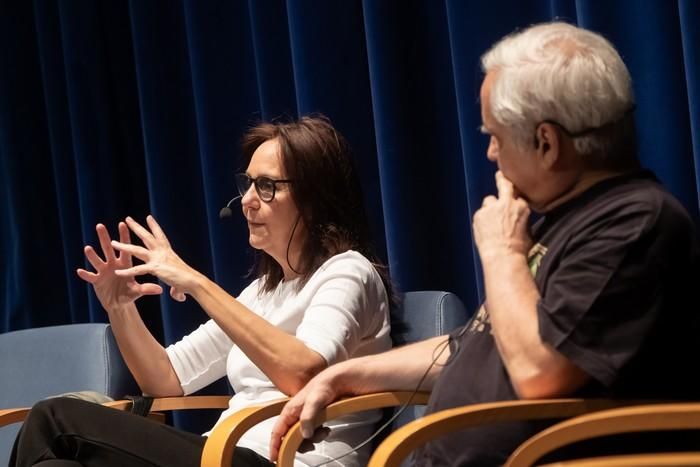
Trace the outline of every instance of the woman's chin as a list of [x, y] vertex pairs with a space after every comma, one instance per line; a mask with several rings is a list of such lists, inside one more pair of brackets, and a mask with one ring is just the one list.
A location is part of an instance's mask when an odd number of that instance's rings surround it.
[[257, 237], [251, 236], [249, 238], [249, 243], [251, 247], [257, 250], [263, 250], [265, 246], [265, 242], [261, 239]]

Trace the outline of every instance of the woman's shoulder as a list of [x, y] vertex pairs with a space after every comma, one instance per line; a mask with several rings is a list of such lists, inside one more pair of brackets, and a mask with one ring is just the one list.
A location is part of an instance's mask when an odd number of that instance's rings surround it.
[[368, 273], [376, 273], [374, 266], [363, 254], [354, 250], [349, 250], [337, 254], [327, 259], [319, 268], [316, 272], [327, 271], [340, 271], [347, 270], [348, 272], [352, 271]]
[[358, 251], [352, 250], [348, 250], [332, 256], [322, 263], [309, 279], [305, 285], [313, 287], [319, 284], [335, 278], [341, 278], [350, 279], [366, 285], [374, 283], [383, 284], [381, 276], [371, 261]]

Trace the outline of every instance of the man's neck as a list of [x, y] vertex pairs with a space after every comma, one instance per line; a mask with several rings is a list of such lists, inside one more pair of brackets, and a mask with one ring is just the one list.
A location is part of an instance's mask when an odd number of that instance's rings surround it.
[[583, 172], [566, 189], [552, 200], [540, 206], [532, 206], [533, 211], [540, 213], [545, 213], [570, 200], [575, 198], [587, 190], [594, 185], [606, 179], [621, 175], [624, 171], [602, 170], [597, 171], [587, 171]]

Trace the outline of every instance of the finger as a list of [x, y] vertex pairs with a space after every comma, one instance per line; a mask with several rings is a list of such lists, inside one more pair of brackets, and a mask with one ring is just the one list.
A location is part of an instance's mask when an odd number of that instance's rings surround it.
[[504, 176], [500, 170], [496, 172], [495, 176], [498, 193], [498, 197], [506, 199], [514, 198], [514, 188], [512, 183]]
[[155, 247], [155, 239], [151, 232], [147, 229], [141, 225], [129, 216], [126, 219], [126, 223], [129, 228], [141, 239], [143, 243], [146, 247], [151, 248]]
[[152, 215], [148, 215], [146, 220], [149, 227], [155, 238], [169, 245], [168, 239], [163, 231]]
[[[131, 239], [128, 227], [123, 221], [118, 224], [119, 238], [119, 242], [125, 244], [131, 244]], [[119, 259], [124, 263], [131, 267], [132, 261], [131, 256], [128, 252], [124, 251], [120, 251]]]
[[308, 398], [302, 409], [299, 418], [302, 435], [306, 439], [312, 438], [317, 426], [316, 418], [319, 412], [327, 405], [322, 403], [317, 399], [310, 400]]
[[114, 240], [110, 243], [114, 248], [120, 251], [124, 251], [131, 255], [135, 256], [145, 262], [149, 261], [149, 255], [150, 251], [146, 248], [128, 243], [122, 243]]
[[160, 285], [153, 283], [142, 283], [144, 284], [137, 283], [134, 289], [142, 295], [159, 295], [163, 293], [163, 289]]
[[291, 401], [287, 403], [278, 417], [271, 431], [270, 446], [270, 460], [274, 462], [277, 459], [282, 440], [284, 436], [292, 425], [298, 421], [298, 416], [301, 407], [294, 404], [295, 403]]
[[175, 300], [181, 302], [185, 302], [186, 298], [185, 294], [174, 287], [170, 287], [170, 296]]
[[83, 280], [92, 284], [94, 284], [98, 279], [98, 275], [81, 268], [78, 268], [76, 271], [78, 276]]
[[105, 226], [101, 223], [96, 225], [96, 230], [100, 245], [107, 262], [117, 260], [113, 249], [110, 243], [110, 237], [108, 232]]
[[88, 245], [84, 249], [84, 253], [89, 263], [99, 272], [107, 264], [99, 256], [92, 247]]
[[140, 265], [125, 269], [117, 270], [114, 271], [115, 275], [122, 277], [132, 277], [147, 274], [151, 274], [150, 266], [147, 264]]
[[486, 207], [493, 204], [497, 202], [498, 199], [494, 196], [490, 195], [485, 197], [482, 203], [482, 207]]

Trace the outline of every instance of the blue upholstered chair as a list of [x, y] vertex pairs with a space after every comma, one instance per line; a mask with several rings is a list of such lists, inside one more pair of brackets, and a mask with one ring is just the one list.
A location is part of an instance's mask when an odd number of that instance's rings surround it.
[[108, 324], [95, 323], [45, 327], [11, 332], [0, 334], [0, 410], [0, 465], [7, 465], [12, 444], [21, 423], [11, 423], [12, 419], [22, 421], [26, 412], [8, 409], [13, 408], [29, 407], [38, 401], [50, 396], [77, 391], [95, 391], [117, 399], [127, 394], [139, 394], [138, 389], [119, 352]]
[[[468, 315], [464, 305], [460, 298], [453, 293], [441, 291], [415, 291], [404, 293], [401, 305], [397, 311], [397, 317], [399, 322], [395, 324], [393, 333], [396, 346], [417, 342], [433, 337], [447, 334], [458, 327], [463, 326], [467, 321]], [[420, 405], [411, 405], [393, 422], [393, 427], [397, 428], [423, 415], [426, 406]]]

